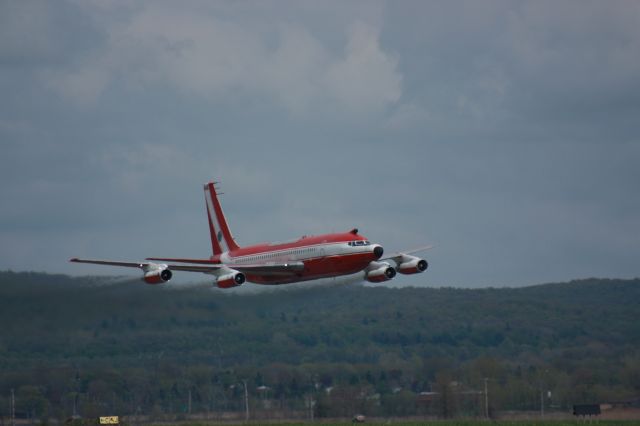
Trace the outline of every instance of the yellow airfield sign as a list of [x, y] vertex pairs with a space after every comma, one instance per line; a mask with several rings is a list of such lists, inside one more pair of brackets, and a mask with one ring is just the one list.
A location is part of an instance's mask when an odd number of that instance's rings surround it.
[[105, 425], [115, 425], [119, 424], [119, 420], [118, 416], [108, 416], [104, 417], [101, 417], [99, 418], [100, 422], [100, 424]]

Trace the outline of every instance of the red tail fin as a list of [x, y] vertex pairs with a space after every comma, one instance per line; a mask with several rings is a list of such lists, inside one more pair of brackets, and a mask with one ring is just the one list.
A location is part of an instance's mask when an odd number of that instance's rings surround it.
[[218, 255], [226, 251], [230, 251], [237, 250], [239, 247], [231, 234], [225, 217], [218, 199], [218, 194], [215, 186], [216, 182], [210, 182], [204, 185], [205, 197], [213, 254]]

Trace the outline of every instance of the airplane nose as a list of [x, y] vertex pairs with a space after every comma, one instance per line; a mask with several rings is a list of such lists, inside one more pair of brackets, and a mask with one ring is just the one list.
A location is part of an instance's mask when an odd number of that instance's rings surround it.
[[383, 247], [379, 246], [376, 246], [373, 251], [374, 255], [375, 255], [376, 259], [380, 259], [382, 256], [384, 252]]

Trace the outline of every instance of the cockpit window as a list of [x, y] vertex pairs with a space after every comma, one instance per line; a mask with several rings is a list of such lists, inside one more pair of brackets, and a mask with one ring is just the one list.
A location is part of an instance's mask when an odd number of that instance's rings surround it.
[[357, 241], [352, 241], [348, 242], [348, 245], [353, 247], [358, 246], [367, 246], [371, 244], [368, 240], [355, 240]]

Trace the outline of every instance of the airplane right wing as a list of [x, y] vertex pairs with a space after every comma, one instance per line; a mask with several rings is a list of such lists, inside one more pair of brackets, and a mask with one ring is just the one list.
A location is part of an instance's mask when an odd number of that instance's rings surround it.
[[394, 261], [399, 257], [403, 256], [404, 255], [409, 255], [432, 249], [435, 246], [431, 245], [427, 245], [409, 250], [404, 250], [400, 252], [393, 253], [379, 260], [394, 260]]
[[428, 262], [424, 259], [412, 255], [412, 254], [428, 250], [433, 248], [433, 245], [429, 245], [405, 251], [393, 253], [380, 260], [380, 261], [389, 260], [396, 262], [396, 270], [403, 274], [412, 274], [424, 272], [428, 267]]

